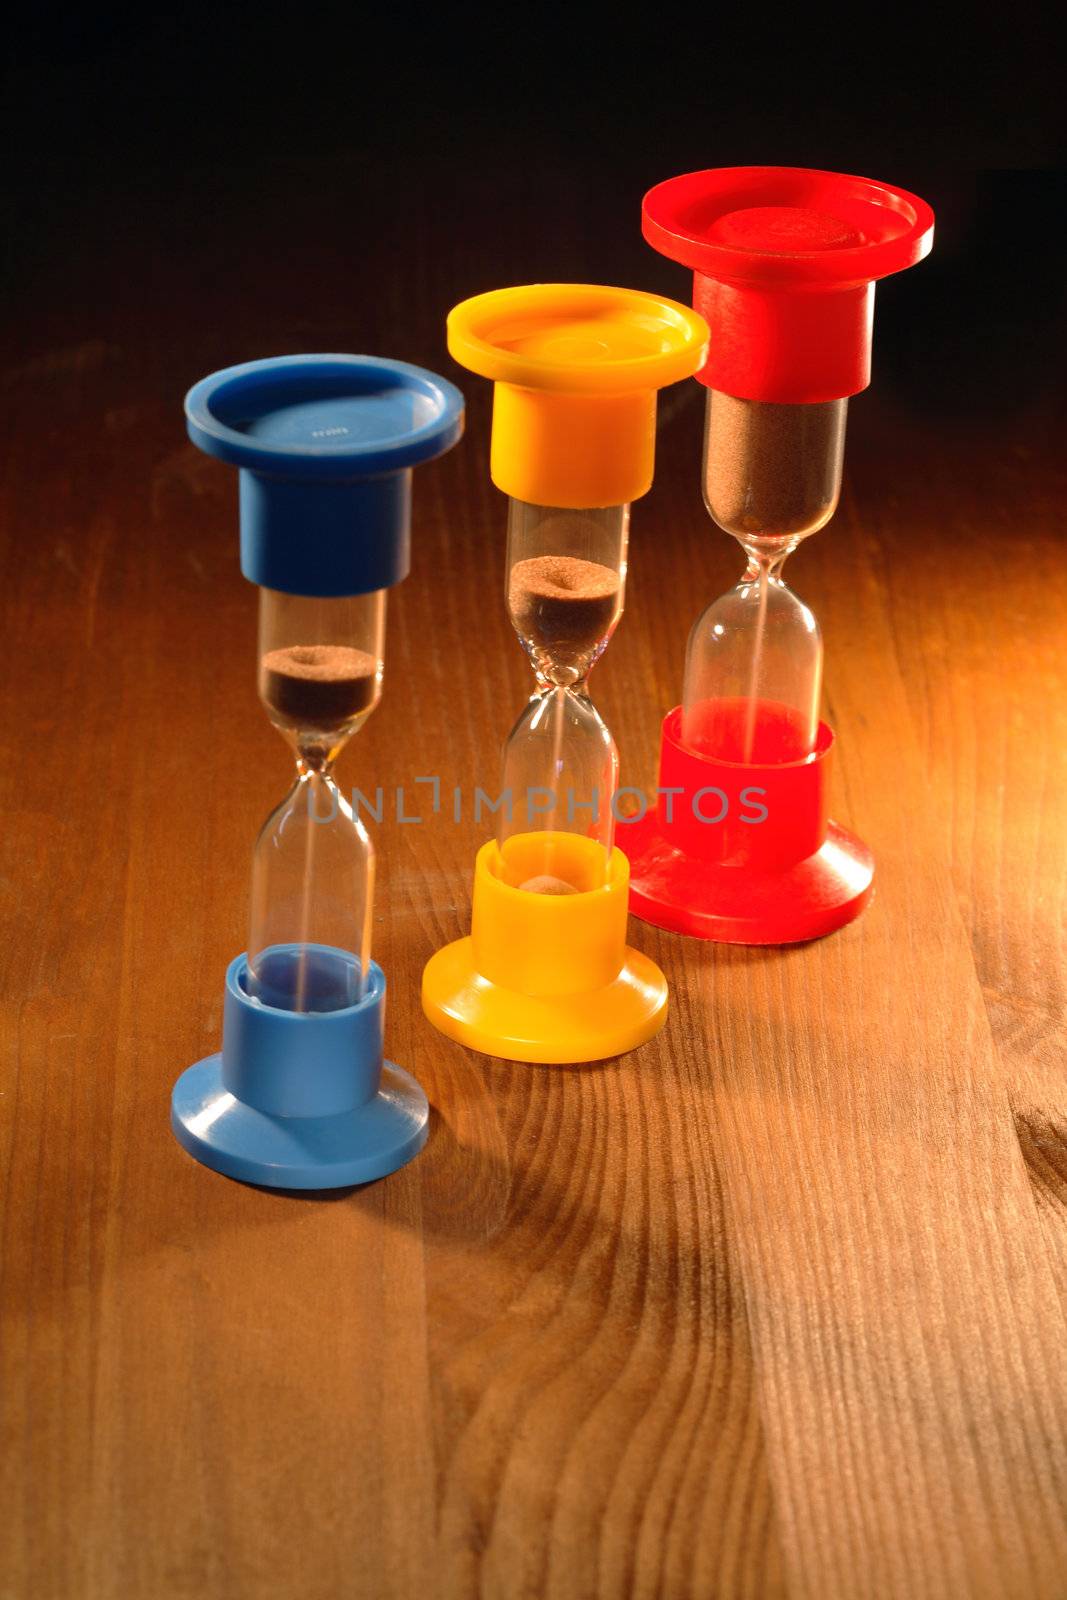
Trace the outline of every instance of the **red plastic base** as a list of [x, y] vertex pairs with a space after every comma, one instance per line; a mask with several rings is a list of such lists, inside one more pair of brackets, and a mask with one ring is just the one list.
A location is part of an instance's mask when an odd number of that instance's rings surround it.
[[737, 867], [726, 867], [690, 856], [675, 848], [660, 834], [656, 814], [650, 813], [644, 820], [617, 829], [617, 843], [629, 857], [631, 869], [630, 910], [642, 920], [671, 931], [720, 942], [757, 945], [794, 943], [821, 937], [847, 924], [861, 913], [873, 893], [874, 862], [870, 851], [857, 837], [830, 821], [824, 845], [813, 855], [784, 871], [762, 875]]
[[[801, 761], [745, 763], [699, 755], [680, 741], [680, 712], [676, 709], [664, 719], [661, 753], [659, 806], [641, 820], [618, 825], [615, 841], [630, 860], [630, 909], [640, 918], [662, 928], [720, 942], [759, 945], [793, 943], [825, 936], [857, 917], [872, 896], [874, 859], [863, 842], [825, 816], [833, 737], [830, 728], [821, 723], [815, 753]], [[719, 727], [727, 702], [708, 703], [708, 727]], [[760, 708], [766, 721], [775, 710], [768, 706]]]

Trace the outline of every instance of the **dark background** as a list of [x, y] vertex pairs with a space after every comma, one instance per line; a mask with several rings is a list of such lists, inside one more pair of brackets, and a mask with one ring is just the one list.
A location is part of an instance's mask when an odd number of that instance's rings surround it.
[[1054, 441], [1064, 348], [1063, 117], [1058, 53], [1035, 13], [1004, 11], [989, 27], [916, 33], [893, 11], [854, 13], [844, 20], [813, 11], [786, 25], [771, 8], [648, 9], [627, 23], [623, 11], [350, 9], [299, 6], [149, 15], [133, 7], [71, 15], [48, 7], [22, 19], [8, 40], [6, 246], [8, 372], [69, 341], [72, 325], [105, 349], [137, 338], [141, 405], [157, 374], [161, 404], [207, 369], [264, 354], [315, 348], [361, 349], [413, 359], [455, 374], [443, 347], [443, 316], [454, 299], [504, 282], [587, 276], [689, 296], [687, 275], [641, 242], [640, 196], [655, 180], [700, 166], [770, 162], [829, 166], [894, 181], [925, 196], [939, 215], [933, 259], [879, 289], [875, 369], [878, 404], [937, 416], [944, 426], [997, 416], [1039, 445]]

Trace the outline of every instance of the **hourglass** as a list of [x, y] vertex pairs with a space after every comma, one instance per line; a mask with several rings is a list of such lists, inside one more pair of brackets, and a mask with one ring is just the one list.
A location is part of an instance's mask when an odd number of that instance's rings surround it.
[[683, 703], [664, 719], [657, 805], [620, 837], [631, 861], [631, 908], [653, 924], [711, 939], [754, 944], [798, 941], [824, 935], [857, 916], [871, 895], [874, 862], [865, 844], [828, 818], [827, 802], [833, 734], [819, 716], [823, 646], [815, 617], [783, 581], [785, 559], [834, 515], [840, 488], [848, 398], [869, 384], [874, 281], [915, 264], [932, 248], [933, 214], [922, 199], [862, 178], [792, 168], [736, 168], [694, 173], [659, 184], [644, 198], [644, 235], [657, 249], [695, 271], [694, 303], [709, 321], [712, 348], [699, 380], [708, 387], [703, 474], [706, 507], [716, 523], [740, 542], [747, 564], [739, 583], [704, 612], [689, 636]]
[[612, 636], [623, 608], [630, 502], [648, 491], [653, 478], [657, 389], [695, 373], [705, 356], [707, 329], [702, 319], [684, 307], [639, 292], [586, 285], [538, 285], [486, 293], [455, 307], [448, 320], [449, 350], [460, 363], [495, 382], [491, 456], [492, 481], [509, 497], [505, 604], [534, 674], [534, 692], [506, 743], [500, 792], [494, 796], [498, 832], [476, 858], [471, 935], [437, 951], [424, 972], [423, 1001], [427, 1015], [443, 1032], [478, 1050], [516, 1060], [546, 1063], [597, 1060], [631, 1049], [656, 1033], [666, 1019], [667, 983], [651, 960], [626, 946], [628, 863], [614, 843], [618, 757], [612, 737], [588, 695], [588, 675]]
[[411, 1160], [426, 1140], [429, 1105], [416, 1080], [382, 1056], [385, 978], [370, 952], [374, 855], [366, 831], [332, 776], [337, 755], [379, 703], [383, 670], [385, 591], [408, 574], [412, 468], [449, 450], [463, 431], [463, 398], [450, 383], [416, 367], [366, 356], [289, 356], [226, 369], [197, 383], [185, 400], [189, 435], [201, 449], [239, 468], [242, 573], [260, 588], [258, 696], [295, 757], [294, 785], [261, 830], [254, 854], [249, 945], [225, 975], [222, 1051], [190, 1067], [173, 1087], [171, 1124], [181, 1145], [203, 1163], [234, 1178], [292, 1189], [337, 1187], [378, 1178]]

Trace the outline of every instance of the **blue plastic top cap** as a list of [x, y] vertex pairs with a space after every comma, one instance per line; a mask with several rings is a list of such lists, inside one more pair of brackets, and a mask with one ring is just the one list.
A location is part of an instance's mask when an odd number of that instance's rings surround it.
[[461, 436], [464, 422], [464, 398], [449, 381], [411, 364], [372, 357], [330, 354], [285, 356], [222, 369], [197, 383], [185, 398], [189, 437], [202, 450], [240, 468], [241, 564], [244, 575], [257, 584], [295, 594], [330, 596], [370, 592], [399, 582], [409, 571], [411, 468], [447, 452]]

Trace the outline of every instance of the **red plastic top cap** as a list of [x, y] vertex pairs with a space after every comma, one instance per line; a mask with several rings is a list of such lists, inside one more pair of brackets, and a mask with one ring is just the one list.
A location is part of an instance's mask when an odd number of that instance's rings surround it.
[[720, 168], [678, 176], [651, 189], [643, 201], [643, 233], [655, 249], [695, 270], [694, 306], [711, 325], [710, 359], [698, 377], [706, 385], [738, 397], [786, 403], [827, 401], [857, 393], [869, 384], [874, 281], [918, 263], [933, 247], [933, 210], [914, 194], [860, 177], [789, 167]]

